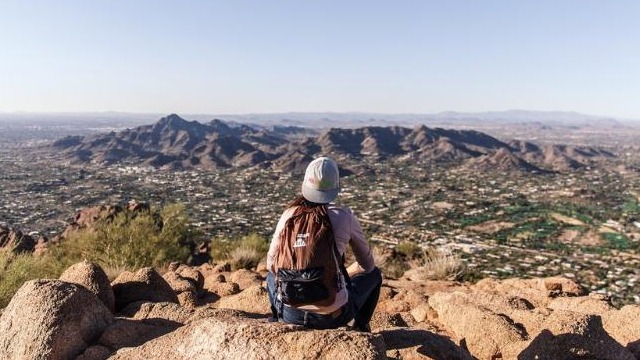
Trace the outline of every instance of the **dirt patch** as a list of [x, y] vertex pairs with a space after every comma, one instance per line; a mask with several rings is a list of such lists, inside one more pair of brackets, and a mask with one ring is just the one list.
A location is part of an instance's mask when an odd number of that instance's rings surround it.
[[555, 221], [561, 222], [565, 224], [577, 226], [583, 226], [586, 224], [585, 223], [577, 219], [573, 218], [563, 215], [556, 213], [551, 214], [551, 216]]
[[617, 233], [619, 232], [614, 229], [612, 229], [612, 228], [605, 225], [602, 225], [598, 230], [598, 232], [603, 233]]
[[433, 209], [438, 210], [450, 210], [454, 208], [455, 206], [454, 204], [446, 202], [434, 202], [431, 206]]
[[494, 220], [490, 220], [479, 224], [469, 226], [465, 229], [480, 233], [489, 234], [493, 234], [499, 231], [512, 228], [516, 225], [515, 223], [499, 221]]
[[600, 245], [604, 242], [603, 241], [599, 233], [595, 231], [588, 231], [581, 236], [576, 239], [575, 239], [574, 243], [577, 243], [582, 245], [591, 246], [596, 246]]
[[559, 241], [563, 243], [571, 243], [575, 241], [580, 235], [580, 231], [576, 230], [569, 230], [567, 229], [562, 232], [558, 238], [558, 242]]

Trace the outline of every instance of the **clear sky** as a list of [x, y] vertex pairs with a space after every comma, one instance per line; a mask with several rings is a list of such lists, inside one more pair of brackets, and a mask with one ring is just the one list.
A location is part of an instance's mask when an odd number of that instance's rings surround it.
[[74, 112], [105, 111], [218, 114], [305, 111], [417, 113], [498, 111], [512, 109], [574, 111], [590, 114], [640, 119], [640, 1], [634, 0], [433, 0], [317, 0], [172, 0], [0, 0], [0, 111]]

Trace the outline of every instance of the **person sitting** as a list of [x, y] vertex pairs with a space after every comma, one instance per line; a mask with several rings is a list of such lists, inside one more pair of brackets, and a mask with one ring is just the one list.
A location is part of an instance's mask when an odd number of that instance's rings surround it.
[[[378, 301], [382, 279], [381, 271], [375, 266], [373, 257], [358, 220], [349, 208], [332, 204], [339, 192], [339, 172], [337, 164], [327, 156], [314, 159], [307, 167], [301, 189], [302, 195], [294, 199], [282, 214], [278, 222], [271, 241], [267, 257], [267, 288], [272, 311], [271, 321], [280, 321], [318, 329], [335, 328], [345, 326], [353, 320], [353, 329], [370, 332], [369, 323]], [[351, 248], [356, 260], [347, 270], [344, 264], [344, 254], [348, 244]]]

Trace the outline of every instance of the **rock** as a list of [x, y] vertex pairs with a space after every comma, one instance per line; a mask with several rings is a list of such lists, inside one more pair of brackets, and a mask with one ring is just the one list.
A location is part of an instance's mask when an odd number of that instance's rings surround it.
[[398, 313], [374, 312], [370, 324], [372, 331], [378, 332], [378, 331], [391, 328], [403, 327], [407, 327], [416, 323], [412, 316], [408, 316], [405, 320], [404, 314]]
[[196, 288], [196, 291], [201, 291], [204, 287], [204, 277], [202, 273], [195, 268], [186, 265], [182, 265], [177, 268], [176, 272], [183, 278], [188, 280], [192, 282]]
[[196, 285], [190, 280], [183, 277], [177, 273], [169, 271], [162, 276], [163, 278], [169, 285], [176, 294], [184, 292], [196, 292], [197, 290]]
[[547, 359], [554, 360], [581, 358], [591, 359], [632, 360], [636, 358], [632, 353], [607, 334], [603, 327], [600, 316], [564, 311], [554, 311], [545, 321], [542, 327], [544, 328], [518, 356], [519, 360]]
[[387, 355], [389, 359], [401, 359], [405, 360], [418, 359], [436, 359], [459, 360], [472, 360], [473, 358], [470, 354], [445, 336], [440, 335], [433, 332], [421, 329], [398, 328], [381, 331], [381, 334], [384, 338], [387, 349]]
[[105, 360], [111, 355], [112, 351], [108, 348], [104, 346], [100, 345], [94, 345], [86, 349], [82, 354], [75, 358], [75, 360]]
[[553, 298], [563, 296], [582, 296], [587, 293], [581, 286], [570, 279], [559, 277], [549, 277], [551, 278], [533, 279], [523, 279], [515, 278], [502, 280], [498, 280], [489, 278], [483, 279], [477, 282], [474, 288], [474, 292], [482, 292], [486, 293], [499, 294], [500, 296], [515, 297], [526, 299], [532, 306], [537, 308], [546, 306]]
[[224, 262], [213, 267], [213, 272], [230, 272], [231, 270], [231, 264], [227, 262]]
[[88, 261], [83, 261], [73, 265], [63, 272], [59, 279], [64, 281], [82, 285], [97, 296], [109, 310], [114, 311], [115, 309], [115, 300], [114, 293], [109, 280], [106, 274], [101, 267]]
[[195, 294], [194, 292], [184, 292], [177, 294], [177, 295], [179, 302], [179, 304], [184, 307], [193, 309], [199, 306], [199, 302], [198, 298]]
[[19, 230], [0, 225], [0, 249], [8, 249], [13, 252], [16, 253], [28, 252], [29, 253], [33, 252], [35, 248], [38, 243], [38, 240], [29, 235], [23, 233]]
[[505, 315], [495, 313], [485, 308], [476, 306], [468, 295], [460, 292], [452, 293], [439, 293], [432, 295], [429, 299], [429, 305], [437, 312], [438, 321], [453, 331], [458, 338], [464, 339], [464, 343], [473, 356], [482, 359], [501, 358], [515, 358], [518, 349], [524, 347], [527, 334], [525, 330], [518, 326], [509, 318]]
[[75, 224], [82, 227], [91, 226], [99, 220], [111, 220], [121, 212], [123, 211], [122, 206], [118, 205], [102, 205], [83, 209], [78, 212], [75, 217]]
[[271, 314], [270, 305], [266, 289], [265, 289], [259, 285], [256, 285], [245, 290], [237, 294], [221, 298], [216, 304], [218, 308], [234, 309], [256, 314], [265, 314], [263, 315]]
[[638, 323], [638, 319], [640, 319], [640, 306], [636, 305], [627, 305], [618, 310], [614, 310], [603, 313], [602, 316], [603, 325], [606, 331], [617, 341], [624, 346], [636, 356], [636, 358], [640, 358], [640, 326]]
[[120, 312], [122, 315], [137, 320], [153, 321], [159, 319], [183, 324], [187, 322], [194, 313], [194, 310], [186, 308], [175, 303], [169, 302], [138, 302], [130, 304]]
[[390, 300], [397, 295], [397, 291], [391, 287], [383, 285], [381, 288], [379, 298], [379, 302]]
[[561, 277], [551, 277], [549, 278], [545, 278], [541, 280], [545, 289], [549, 291], [560, 291], [563, 295], [570, 296], [583, 296], [587, 294], [586, 290], [580, 285], [573, 280], [567, 278]]
[[257, 285], [261, 285], [264, 280], [261, 275], [253, 271], [244, 269], [240, 269], [230, 274], [228, 278], [229, 281], [237, 283], [240, 287], [240, 289], [246, 289]]
[[116, 309], [118, 312], [128, 304], [140, 301], [155, 302], [172, 302], [177, 304], [179, 302], [177, 297], [173, 290], [165, 280], [152, 268], [142, 268], [134, 274], [130, 272], [126, 271], [120, 274], [111, 284], [114, 292]]
[[183, 324], [169, 320], [148, 322], [134, 320], [123, 318], [119, 318], [105, 330], [99, 340], [100, 344], [114, 351], [124, 347], [134, 347], [139, 346], [148, 341], [169, 333], [179, 328]]
[[400, 289], [395, 296], [391, 299], [379, 301], [378, 307], [380, 311], [391, 312], [408, 312], [412, 309], [427, 302], [427, 296], [413, 289]]
[[552, 300], [547, 307], [554, 310], [564, 310], [587, 314], [603, 314], [615, 309], [609, 301], [608, 299], [597, 296], [583, 296], [579, 297], [560, 297]]
[[70, 359], [82, 354], [114, 319], [109, 309], [91, 292], [82, 286], [57, 280], [33, 280], [25, 283], [14, 296], [0, 319], [0, 359]]
[[266, 260], [266, 258], [265, 258], [259, 262], [256, 267], [255, 271], [261, 275], [261, 276], [266, 277], [269, 271], [267, 267]]
[[239, 310], [227, 309], [220, 309], [204, 306], [196, 309], [184, 324], [188, 324], [200, 320], [209, 318], [228, 319], [246, 318], [250, 318], [254, 317], [253, 315]]
[[237, 283], [223, 282], [205, 282], [205, 289], [221, 297], [237, 294], [241, 291], [240, 287]]
[[365, 360], [370, 359], [386, 359], [386, 350], [382, 336], [364, 333], [338, 330], [296, 330], [292, 327], [250, 319], [222, 319], [211, 318], [197, 321], [180, 328], [172, 333], [150, 341], [136, 348], [127, 348], [119, 350], [109, 359], [114, 360], [137, 360], [148, 359], [150, 354], [155, 358], [182, 360], [180, 359], [243, 359], [247, 360], [258, 359], [342, 359], [346, 360], [351, 359]]
[[418, 322], [423, 322], [429, 318], [432, 318], [437, 317], [437, 313], [431, 308], [428, 303], [423, 303], [412, 309], [410, 312], [414, 319]]

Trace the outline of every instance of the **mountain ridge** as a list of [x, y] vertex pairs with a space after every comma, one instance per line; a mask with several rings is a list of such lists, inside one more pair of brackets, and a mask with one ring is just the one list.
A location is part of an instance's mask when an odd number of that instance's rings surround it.
[[521, 141], [504, 142], [479, 131], [432, 128], [422, 125], [411, 128], [396, 126], [368, 126], [357, 128], [330, 128], [321, 132], [317, 136], [294, 127], [268, 129], [241, 124], [231, 124], [216, 118], [208, 123], [186, 120], [172, 113], [153, 124], [116, 132], [86, 136], [70, 136], [55, 141], [51, 146], [63, 160], [78, 163], [90, 162], [108, 165], [122, 163], [179, 169], [200, 168], [222, 168], [264, 166], [285, 170], [299, 169], [300, 163], [320, 155], [329, 155], [348, 162], [362, 160], [405, 160], [442, 163], [458, 166], [489, 170], [499, 162], [502, 170], [512, 170], [532, 172], [562, 171], [591, 165], [595, 162], [616, 156], [609, 152], [595, 148], [563, 145], [539, 145]]

